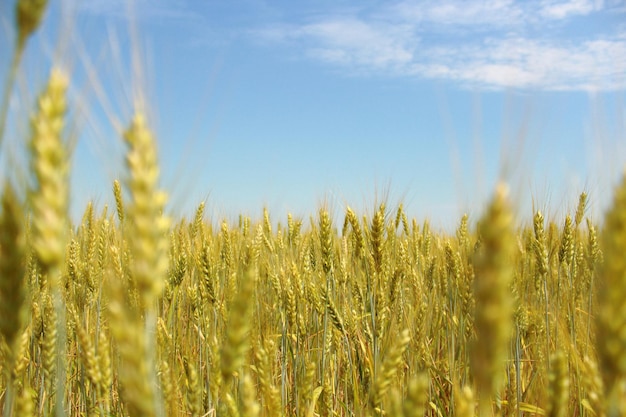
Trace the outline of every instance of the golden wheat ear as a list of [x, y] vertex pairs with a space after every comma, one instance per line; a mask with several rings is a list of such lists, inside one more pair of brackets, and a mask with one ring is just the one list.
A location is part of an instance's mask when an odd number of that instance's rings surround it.
[[66, 329], [65, 310], [61, 280], [64, 273], [67, 237], [69, 230], [68, 212], [69, 190], [69, 167], [67, 147], [63, 135], [67, 107], [66, 96], [69, 80], [64, 72], [57, 68], [53, 68], [44, 91], [38, 98], [36, 112], [31, 121], [31, 138], [29, 143], [31, 166], [34, 179], [34, 187], [29, 191], [28, 200], [31, 213], [30, 243], [44, 283], [42, 291], [45, 295], [46, 309], [44, 340], [43, 353], [46, 392], [53, 395], [47, 398], [51, 406], [54, 404], [57, 416], [63, 412], [65, 396], [65, 367], [56, 364], [63, 364], [65, 359], [66, 343], [65, 333]]
[[155, 302], [162, 293], [167, 275], [168, 263], [168, 238], [167, 233], [171, 222], [163, 213], [164, 208], [167, 197], [165, 193], [158, 189], [159, 173], [155, 140], [142, 113], [138, 113], [134, 116], [129, 129], [125, 132], [124, 137], [129, 147], [126, 159], [129, 174], [127, 186], [131, 200], [123, 217], [127, 219], [129, 245], [133, 261], [131, 268], [131, 274], [140, 295], [143, 308], [150, 310], [155, 308]]
[[428, 396], [429, 381], [427, 373], [421, 373], [410, 379], [407, 390], [407, 396], [402, 406], [403, 412], [403, 417], [423, 417], [425, 413]]
[[116, 206], [116, 210], [118, 218], [120, 225], [123, 225], [124, 221], [124, 206], [122, 194], [122, 187], [119, 180], [115, 179], [113, 185], [113, 189]]
[[46, 10], [48, 2], [47, 0], [18, 0], [16, 4], [15, 17], [16, 26], [18, 34], [17, 41], [18, 49], [23, 47], [29, 37], [37, 30], [40, 25]]
[[370, 393], [370, 404], [375, 415], [383, 415], [381, 406], [384, 398], [388, 391], [403, 360], [403, 356], [410, 341], [410, 337], [408, 329], [404, 329], [388, 350], [382, 363], [377, 371], [375, 380]]
[[7, 183], [2, 194], [0, 220], [0, 332], [9, 348], [10, 358], [14, 358], [16, 349], [15, 342], [25, 323], [23, 309], [25, 302], [26, 289], [25, 274], [25, 248], [24, 221], [21, 204], [18, 200], [12, 185]]
[[128, 294], [129, 290], [118, 277], [113, 277], [109, 285], [108, 317], [119, 357], [119, 364], [117, 368], [117, 378], [121, 387], [121, 400], [131, 416], [137, 416], [156, 417], [158, 408], [156, 385], [153, 376], [154, 364], [152, 359], [154, 355], [144, 328], [145, 324], [137, 307], [133, 308], [132, 303]]
[[220, 353], [220, 363], [223, 382], [221, 387], [225, 390], [229, 388], [232, 381], [239, 373], [240, 369], [244, 363], [246, 353], [249, 346], [249, 332], [251, 328], [250, 317], [252, 310], [252, 305], [251, 301], [254, 296], [256, 285], [256, 272], [254, 267], [248, 267], [248, 269], [241, 278], [241, 282], [239, 290], [232, 302], [230, 308], [225, 338], [222, 345]]
[[568, 373], [568, 365], [566, 355], [561, 351], [557, 351], [551, 361], [551, 365], [552, 367], [549, 372], [549, 402], [547, 409], [549, 417], [564, 417], [568, 416], [569, 389], [570, 379]]
[[601, 374], [604, 381], [608, 415], [623, 415], [626, 411], [626, 403], [623, 385], [626, 374], [626, 259], [624, 255], [626, 251], [626, 173], [615, 191], [612, 204], [605, 217], [605, 222], [601, 237], [601, 247], [604, 257], [604, 262], [601, 266], [598, 276], [599, 291], [598, 296], [599, 311], [597, 317], [597, 333], [596, 342]]
[[508, 349], [512, 323], [512, 303], [510, 288], [513, 272], [512, 263], [514, 258], [515, 242], [513, 231], [513, 214], [508, 202], [506, 185], [499, 184], [489, 205], [479, 224], [478, 234], [481, 241], [481, 247], [475, 261], [476, 276], [474, 281], [476, 338], [471, 357], [471, 368], [478, 394], [480, 416], [492, 415], [492, 403], [502, 386], [505, 362], [508, 356]]
[[[0, 351], [3, 347], [2, 338], [7, 347], [7, 357], [2, 370], [6, 375], [6, 386], [4, 402], [5, 416], [9, 413], [13, 404], [15, 374], [11, 372], [17, 359], [20, 348], [18, 341], [26, 320], [24, 316], [27, 287], [25, 271], [25, 253], [24, 222], [21, 205], [18, 200], [12, 185], [8, 182], [4, 188], [1, 199], [0, 228]], [[3, 377], [0, 373], [0, 385]]]
[[62, 136], [65, 123], [64, 119], [67, 107], [65, 95], [68, 85], [68, 79], [62, 71], [53, 68], [46, 88], [38, 100], [37, 112], [31, 122], [32, 135], [30, 143], [31, 159], [31, 168], [35, 178], [36, 184], [29, 196], [30, 207], [32, 211], [32, 245], [42, 269], [42, 274], [47, 274], [53, 288], [59, 283], [59, 274], [64, 263], [67, 226], [67, 217], [69, 196], [68, 163], [67, 151]]

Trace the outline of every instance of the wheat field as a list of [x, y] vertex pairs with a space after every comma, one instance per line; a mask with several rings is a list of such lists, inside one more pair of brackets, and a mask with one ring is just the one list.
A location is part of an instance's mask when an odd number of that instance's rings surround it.
[[[33, 181], [27, 190], [6, 171], [1, 193], [0, 232], [0, 406], [3, 416], [304, 416], [460, 416], [626, 416], [626, 176], [614, 191], [613, 202], [598, 225], [587, 216], [588, 196], [581, 192], [576, 211], [550, 220], [537, 210], [529, 227], [517, 221], [506, 184], [498, 183], [480, 219], [459, 218], [456, 233], [433, 232], [428, 222], [409, 218], [401, 206], [379, 201], [370, 216], [347, 209], [335, 225], [327, 207], [313, 208], [309, 218], [274, 219], [266, 209], [258, 220], [241, 215], [236, 223], [206, 218], [204, 202], [198, 205], [194, 218], [171, 219], [166, 214], [167, 191], [160, 188], [156, 142], [144, 111], [136, 109], [122, 138], [126, 146], [125, 175], [110, 185], [117, 206], [99, 209], [90, 202], [79, 224], [68, 218], [69, 153], [66, 129], [68, 74], [54, 68], [33, 109], [29, 136], [22, 139]], [[16, 1], [16, 44], [0, 116], [0, 141], [4, 134], [8, 103], [23, 50], [40, 23], [47, 2], [40, 0]]]

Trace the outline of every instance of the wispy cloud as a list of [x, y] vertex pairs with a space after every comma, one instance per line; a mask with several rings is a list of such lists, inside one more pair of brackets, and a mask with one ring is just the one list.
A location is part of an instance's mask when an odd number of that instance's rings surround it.
[[[541, 0], [531, 1], [495, 0], [452, 0], [421, 2], [404, 0], [358, 16], [330, 15], [300, 24], [276, 26], [257, 32], [271, 42], [279, 41], [293, 43], [306, 57], [337, 66], [353, 72], [452, 80], [466, 86], [485, 88], [511, 88], [549, 90], [613, 90], [626, 88], [626, 29], [617, 25], [608, 15], [626, 15], [622, 5], [595, 0]], [[574, 27], [573, 19], [588, 19], [596, 25]], [[603, 18], [614, 26], [602, 25]]]
[[597, 11], [603, 9], [604, 5], [602, 0], [595, 1], [591, 0], [579, 0], [557, 1], [549, 0], [543, 2], [540, 9], [540, 13], [543, 17], [557, 19], [563, 19], [571, 16], [580, 15], [586, 15], [594, 11]]
[[303, 26], [296, 31], [297, 37], [315, 39], [318, 46], [309, 50], [310, 55], [328, 62], [345, 65], [362, 65], [379, 69], [401, 67], [410, 64], [413, 59], [413, 46], [416, 40], [413, 36], [410, 28], [405, 26], [374, 25], [355, 19], [338, 19], [319, 22]]
[[435, 78], [456, 80], [469, 85], [491, 88], [507, 87], [552, 90], [613, 90], [626, 88], [626, 38], [621, 35], [614, 38], [588, 41], [581, 44], [573, 43], [564, 43], [557, 45], [549, 42], [515, 37], [495, 40], [489, 39], [476, 46], [456, 49], [452, 55], [448, 47], [445, 54], [435, 53], [427, 53], [424, 57], [425, 64], [416, 63], [409, 73]]
[[418, 2], [405, 0], [389, 8], [395, 14], [389, 14], [397, 19], [405, 19], [417, 25], [425, 23], [433, 23], [437, 25], [461, 25], [477, 27], [482, 25], [497, 26], [504, 26], [515, 25], [521, 22], [524, 15], [523, 9], [512, 0], [485, 0], [463, 1], [438, 1]]

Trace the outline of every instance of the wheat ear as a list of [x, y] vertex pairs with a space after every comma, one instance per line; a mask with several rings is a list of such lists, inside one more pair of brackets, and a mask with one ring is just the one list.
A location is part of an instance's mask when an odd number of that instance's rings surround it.
[[507, 190], [504, 184], [498, 184], [494, 196], [479, 224], [479, 237], [482, 243], [481, 250], [476, 259], [476, 274], [474, 282], [475, 298], [475, 322], [477, 337], [471, 356], [471, 367], [479, 397], [479, 417], [491, 416], [491, 401], [500, 389], [503, 381], [503, 366], [507, 356], [512, 324], [512, 303], [510, 291], [513, 270], [512, 265], [515, 243], [512, 227], [513, 215], [507, 200]]
[[223, 391], [230, 387], [230, 383], [237, 374], [243, 364], [247, 350], [249, 346], [248, 334], [251, 327], [250, 319], [250, 315], [252, 311], [252, 305], [251, 301], [254, 295], [256, 284], [256, 274], [254, 268], [250, 267], [242, 278], [241, 286], [238, 293], [233, 301], [232, 306], [229, 313], [228, 324], [226, 331], [226, 338], [222, 346], [220, 357], [221, 374], [223, 379], [222, 387]]
[[1, 201], [2, 211], [0, 215], [0, 332], [9, 348], [10, 355], [9, 368], [15, 353], [15, 341], [25, 322], [23, 311], [26, 290], [24, 261], [25, 257], [25, 245], [23, 228], [24, 222], [21, 205], [11, 184], [6, 183]]
[[0, 215], [0, 332], [8, 348], [8, 362], [2, 367], [6, 371], [8, 384], [4, 401], [4, 416], [9, 416], [11, 411], [13, 396], [13, 380], [11, 372], [15, 362], [17, 348], [16, 341], [25, 321], [24, 317], [25, 295], [26, 290], [24, 260], [24, 241], [22, 208], [18, 201], [11, 183], [6, 183], [1, 201], [2, 211]]
[[131, 198], [126, 215], [129, 234], [129, 244], [133, 260], [131, 268], [131, 273], [142, 300], [142, 307], [148, 309], [153, 309], [156, 299], [160, 296], [165, 284], [168, 266], [168, 240], [167, 233], [170, 223], [169, 219], [163, 214], [164, 206], [167, 198], [166, 194], [157, 188], [159, 177], [156, 144], [153, 136], [142, 113], [138, 112], [134, 117], [129, 128], [123, 135], [129, 147], [126, 159], [129, 172], [129, 176], [126, 184]]
[[[40, 96], [37, 103], [37, 111], [31, 122], [31, 138], [30, 142], [31, 166], [36, 182], [29, 194], [29, 201], [32, 212], [32, 231], [31, 244], [40, 266], [42, 275], [48, 286], [46, 290], [52, 296], [56, 320], [54, 333], [51, 328], [46, 334], [56, 333], [55, 337], [56, 349], [48, 345], [47, 350], [56, 350], [56, 356], [50, 352], [49, 358], [55, 357], [59, 360], [65, 356], [65, 312], [60, 286], [60, 280], [64, 265], [68, 222], [67, 218], [69, 195], [68, 160], [66, 147], [62, 137], [65, 122], [66, 104], [66, 91], [69, 83], [66, 76], [60, 69], [53, 69], [44, 92]], [[56, 374], [56, 416], [64, 415], [65, 368], [61, 366]], [[48, 343], [54, 339], [48, 338]]]
[[615, 191], [613, 202], [605, 217], [605, 223], [601, 238], [601, 247], [604, 257], [604, 262], [601, 267], [598, 277], [599, 284], [598, 301], [600, 307], [597, 317], [597, 351], [607, 399], [607, 415], [614, 415], [626, 413], [626, 407], [622, 385], [626, 376], [626, 259], [624, 255], [626, 248], [626, 173], [621, 183]]

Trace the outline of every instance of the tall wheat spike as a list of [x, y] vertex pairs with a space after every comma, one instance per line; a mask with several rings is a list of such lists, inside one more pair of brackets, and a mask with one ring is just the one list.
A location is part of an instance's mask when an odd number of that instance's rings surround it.
[[114, 277], [107, 284], [110, 289], [110, 301], [108, 307], [111, 328], [117, 347], [120, 359], [117, 374], [121, 387], [121, 395], [125, 407], [131, 417], [156, 417], [158, 412], [156, 385], [153, 379], [153, 354], [150, 350], [141, 315], [137, 308], [133, 308], [128, 296], [128, 289], [123, 286], [119, 279]]
[[[34, 175], [35, 183], [29, 194], [30, 208], [32, 212], [31, 237], [31, 244], [41, 269], [41, 273], [49, 288], [44, 289], [53, 299], [55, 314], [58, 323], [50, 324], [56, 327], [56, 360], [61, 362], [64, 358], [65, 346], [65, 310], [61, 295], [60, 282], [64, 264], [68, 226], [67, 214], [69, 197], [68, 160], [66, 145], [62, 137], [65, 123], [64, 119], [67, 107], [65, 96], [69, 81], [66, 75], [59, 69], [53, 67], [46, 88], [37, 101], [37, 111], [31, 122], [31, 139], [29, 144], [31, 157], [31, 168]], [[64, 414], [65, 370], [64, 366], [60, 366], [56, 374], [55, 393], [56, 409], [55, 413], [59, 417]]]
[[25, 302], [27, 286], [25, 272], [25, 249], [24, 222], [21, 205], [18, 200], [12, 185], [7, 183], [2, 194], [0, 220], [0, 334], [8, 348], [8, 359], [3, 367], [7, 377], [7, 388], [4, 403], [4, 415], [8, 416], [11, 410], [13, 397], [13, 378], [12, 371], [17, 355], [17, 338], [25, 323]]
[[150, 310], [154, 308], [156, 299], [160, 296], [165, 284], [168, 266], [168, 243], [167, 232], [171, 222], [163, 213], [165, 203], [167, 199], [166, 194], [158, 189], [159, 173], [156, 144], [153, 135], [149, 129], [144, 115], [139, 111], [134, 117], [129, 128], [125, 133], [124, 137], [129, 147], [126, 159], [129, 172], [129, 176], [126, 184], [131, 198], [127, 208], [127, 223], [129, 235], [129, 244], [133, 260], [131, 268], [133, 279], [141, 297], [143, 308]]
[[597, 350], [608, 403], [607, 412], [609, 416], [626, 414], [626, 403], [623, 385], [626, 374], [626, 258], [624, 254], [626, 250], [626, 173], [615, 191], [612, 204], [605, 217], [605, 222], [601, 237], [601, 247], [604, 257], [604, 262], [600, 269], [598, 277], [599, 284], [598, 303], [600, 307], [597, 317]]
[[67, 155], [62, 135], [65, 114], [67, 108], [65, 94], [68, 84], [68, 80], [64, 73], [57, 69], [53, 69], [46, 88], [38, 100], [37, 113], [31, 121], [32, 135], [30, 143], [31, 158], [31, 168], [34, 173], [36, 184], [29, 196], [30, 205], [32, 212], [32, 246], [41, 265], [43, 274], [47, 274], [52, 288], [59, 284], [59, 273], [64, 262], [67, 227], [67, 216], [69, 196], [68, 183], [68, 166]]
[[127, 187], [130, 201], [124, 214], [129, 250], [131, 257], [129, 266], [133, 287], [137, 292], [140, 300], [138, 310], [132, 307], [126, 294], [130, 289], [125, 287], [123, 274], [117, 278], [121, 283], [115, 284], [122, 287], [112, 294], [115, 302], [110, 305], [113, 333], [120, 347], [120, 354], [126, 362], [137, 369], [122, 369], [122, 380], [125, 384], [126, 396], [126, 400], [131, 401], [133, 415], [160, 415], [164, 409], [157, 393], [156, 352], [155, 332], [156, 328], [156, 303], [165, 286], [168, 268], [168, 249], [169, 243], [167, 233], [171, 223], [163, 213], [167, 195], [158, 189], [159, 173], [155, 140], [141, 111], [137, 111], [124, 135], [128, 148], [126, 160], [128, 170]]
[[7, 183], [2, 194], [0, 220], [0, 332], [9, 348], [11, 362], [15, 355], [16, 348], [15, 343], [18, 335], [25, 323], [24, 307], [26, 295], [25, 268], [25, 250], [24, 221], [21, 204], [18, 200], [12, 185]]
[[476, 340], [472, 350], [471, 367], [479, 398], [479, 417], [491, 416], [491, 403], [502, 386], [503, 378], [503, 366], [507, 357], [508, 348], [512, 325], [512, 305], [510, 286], [512, 279], [515, 242], [513, 235], [513, 214], [507, 199], [507, 190], [505, 184], [499, 184], [485, 214], [480, 220], [478, 233], [482, 245], [475, 262], [476, 272], [474, 284], [476, 306], [475, 311]]
[[548, 409], [548, 417], [564, 417], [568, 416], [569, 388], [570, 381], [568, 373], [568, 366], [567, 359], [564, 353], [558, 350], [551, 362], [552, 369], [550, 369], [549, 382], [549, 391], [550, 403]]
[[392, 341], [392, 344], [386, 353], [384, 359], [376, 376], [370, 395], [370, 400], [371, 406], [375, 413], [382, 415], [381, 405], [384, 397], [387, 393], [392, 383], [398, 368], [402, 362], [404, 353], [410, 340], [409, 329], [404, 329], [399, 335], [397, 339]]
[[239, 291], [232, 303], [232, 306], [229, 313], [228, 324], [226, 335], [220, 354], [220, 360], [221, 372], [223, 380], [222, 387], [224, 390], [230, 388], [230, 384], [239, 371], [244, 362], [246, 352], [249, 346], [249, 337], [248, 333], [251, 327], [250, 319], [250, 315], [252, 311], [252, 302], [256, 285], [256, 273], [255, 268], [249, 267], [247, 271], [242, 275]]
[[116, 206], [117, 213], [120, 224], [124, 224], [124, 206], [122, 192], [122, 187], [120, 182], [116, 179], [113, 184], [113, 189]]

